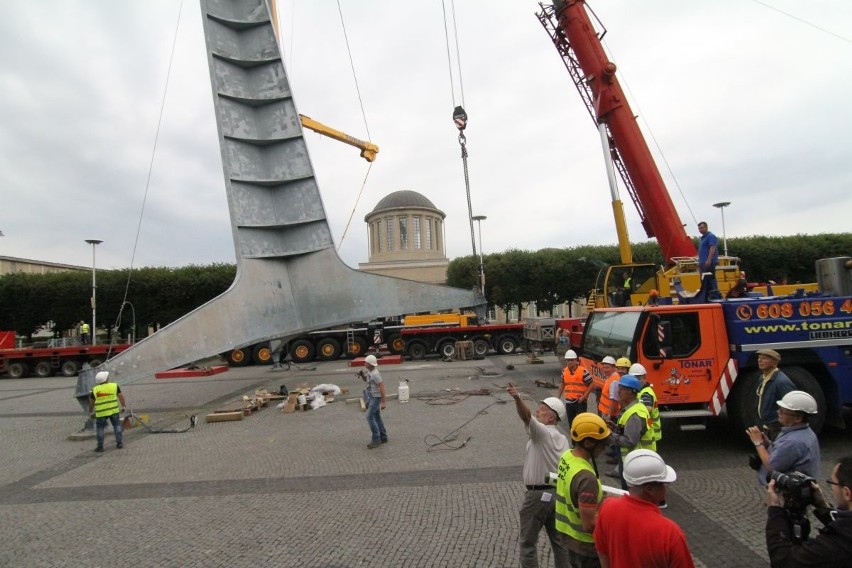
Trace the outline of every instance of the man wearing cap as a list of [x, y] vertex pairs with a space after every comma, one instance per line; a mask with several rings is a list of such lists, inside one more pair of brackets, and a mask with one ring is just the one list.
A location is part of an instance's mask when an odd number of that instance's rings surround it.
[[524, 483], [526, 489], [524, 501], [519, 513], [520, 521], [519, 547], [520, 551], [520, 566], [524, 568], [538, 568], [537, 543], [541, 528], [545, 528], [550, 541], [556, 567], [569, 567], [569, 550], [560, 542], [555, 523], [555, 488], [548, 483], [549, 474], [557, 471], [560, 458], [569, 448], [568, 440], [556, 427], [557, 422], [564, 421], [566, 416], [564, 404], [558, 398], [550, 397], [541, 401], [536, 410], [534, 415], [522, 400], [515, 386], [510, 383], [506, 390], [514, 400], [517, 413], [524, 424], [529, 439], [526, 445], [523, 472]]
[[103, 452], [106, 423], [108, 419], [113, 427], [116, 444], [116, 448], [123, 449], [122, 431], [120, 411], [126, 411], [126, 401], [117, 384], [109, 381], [109, 372], [101, 371], [95, 375], [95, 385], [89, 398], [89, 412], [94, 414], [96, 421], [96, 437], [97, 445], [94, 452]]
[[757, 408], [759, 424], [767, 434], [770, 441], [775, 439], [781, 430], [777, 409], [776, 402], [796, 388], [788, 376], [777, 368], [782, 358], [777, 351], [770, 349], [762, 349], [757, 351], [757, 359], [758, 367], [762, 375], [760, 384], [757, 390], [758, 399]]
[[585, 406], [589, 395], [594, 388], [593, 378], [589, 371], [580, 365], [578, 357], [575, 351], [569, 349], [564, 356], [564, 366], [562, 374], [562, 382], [557, 397], [564, 401], [567, 415], [566, 423], [571, 424], [576, 415], [586, 410]]
[[655, 451], [644, 449], [629, 452], [624, 460], [624, 475], [629, 493], [621, 497], [606, 499], [601, 506], [594, 533], [595, 545], [603, 568], [636, 568], [641, 567], [694, 568], [694, 564], [683, 532], [677, 524], [660, 513], [658, 504], [666, 500], [667, 486], [676, 480], [676, 473]]
[[378, 368], [377, 358], [372, 354], [365, 357], [366, 376], [361, 377], [368, 383], [364, 393], [367, 400], [367, 419], [372, 435], [371, 442], [367, 445], [368, 449], [375, 449], [389, 440], [383, 421], [381, 411], [386, 408], [385, 386]]
[[755, 447], [761, 462], [761, 466], [758, 472], [758, 481], [764, 488], [768, 482], [767, 476], [774, 471], [789, 473], [797, 471], [813, 478], [818, 478], [821, 454], [817, 437], [809, 425], [809, 417], [818, 413], [816, 400], [808, 393], [794, 390], [786, 394], [781, 400], [777, 401], [778, 411], [778, 418], [782, 427], [776, 439], [772, 443], [756, 425], [745, 430]]
[[622, 411], [616, 424], [609, 424], [616, 434], [615, 439], [620, 448], [621, 465], [618, 470], [621, 481], [622, 489], [627, 489], [623, 473], [623, 465], [626, 455], [635, 449], [650, 449], [653, 444], [653, 435], [652, 424], [647, 407], [638, 400], [638, 392], [641, 388], [641, 382], [634, 376], [628, 374], [621, 377], [618, 383], [619, 398], [622, 406]]

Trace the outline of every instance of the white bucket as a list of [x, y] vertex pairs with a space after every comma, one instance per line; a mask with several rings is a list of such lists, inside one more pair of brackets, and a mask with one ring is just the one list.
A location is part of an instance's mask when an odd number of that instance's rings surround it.
[[306, 395], [302, 394], [303, 395], [299, 395], [297, 400], [298, 404], [298, 405], [302, 406], [306, 404], [307, 402], [307, 400]]
[[405, 403], [409, 401], [409, 387], [407, 382], [400, 382], [398, 389], [398, 399], [400, 403]]

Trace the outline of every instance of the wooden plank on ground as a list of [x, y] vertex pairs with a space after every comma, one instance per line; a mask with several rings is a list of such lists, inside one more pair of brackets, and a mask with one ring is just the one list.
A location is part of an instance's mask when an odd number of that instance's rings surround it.
[[216, 422], [235, 421], [242, 420], [244, 416], [243, 411], [239, 411], [235, 412], [216, 412], [206, 415], [206, 422]]

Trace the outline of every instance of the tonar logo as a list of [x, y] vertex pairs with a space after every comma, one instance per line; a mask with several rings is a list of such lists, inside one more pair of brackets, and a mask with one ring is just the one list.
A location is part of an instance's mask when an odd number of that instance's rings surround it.
[[711, 359], [706, 360], [687, 360], [681, 361], [681, 367], [686, 369], [701, 368], [710, 368], [713, 364]]

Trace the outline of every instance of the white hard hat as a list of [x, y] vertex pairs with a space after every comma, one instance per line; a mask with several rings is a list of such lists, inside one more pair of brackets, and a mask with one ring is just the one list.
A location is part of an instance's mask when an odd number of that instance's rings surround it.
[[564, 359], [578, 359], [578, 357], [575, 351], [570, 349], [568, 350], [567, 350], [564, 356]]
[[638, 363], [635, 363], [630, 366], [628, 373], [635, 376], [644, 376], [648, 374], [644, 366]]
[[564, 422], [566, 419], [566, 411], [564, 403], [559, 399], [555, 397], [549, 397], [539, 402], [546, 405], [557, 414], [558, 420]]
[[370, 365], [374, 367], [378, 367], [377, 359], [374, 355], [370, 354], [372, 355], [367, 355], [364, 360], [365, 363]]
[[675, 472], [670, 466], [666, 465], [662, 458], [656, 452], [645, 449], [639, 449], [628, 453], [624, 459], [623, 468], [623, 476], [627, 484], [631, 486], [639, 486], [644, 484], [653, 482], [670, 483], [675, 481], [677, 477]]
[[101, 384], [107, 381], [109, 377], [109, 372], [107, 371], [101, 371], [96, 374], [95, 379], [95, 380], [97, 384]]
[[816, 401], [813, 396], [803, 391], [791, 391], [784, 396], [780, 401], [777, 401], [777, 405], [788, 410], [802, 412], [809, 414], [818, 414], [818, 406]]
[[602, 364], [606, 364], [615, 365], [616, 361], [614, 357], [610, 356], [605, 356], [601, 362]]

